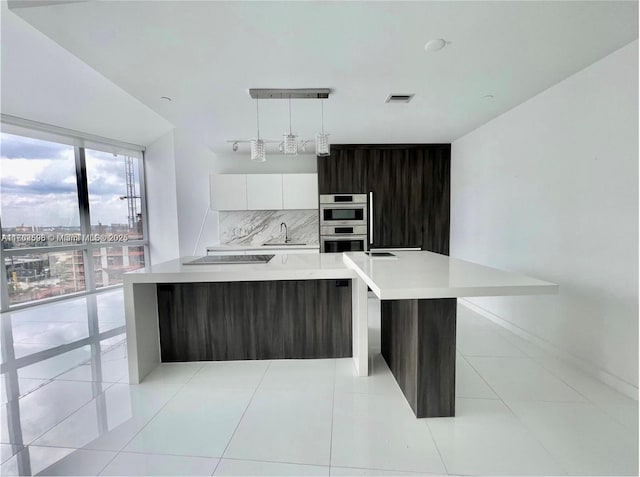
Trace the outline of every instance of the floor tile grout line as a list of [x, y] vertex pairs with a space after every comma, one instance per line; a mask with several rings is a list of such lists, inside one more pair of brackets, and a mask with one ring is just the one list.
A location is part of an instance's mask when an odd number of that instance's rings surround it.
[[[545, 402], [585, 402], [591, 403], [595, 405], [589, 398], [575, 388], [570, 384], [547, 368], [541, 364], [533, 357], [506, 357], [498, 356], [500, 357], [478, 356], [468, 356], [474, 358], [481, 358], [504, 359], [525, 359], [529, 361], [538, 366], [548, 373], [553, 377], [569, 388], [584, 400], [578, 401], [556, 401], [550, 400]], [[473, 369], [478, 373], [480, 372], [474, 367]], [[466, 361], [471, 365], [469, 359], [468, 361], [465, 356]], [[543, 400], [529, 400], [532, 401], [545, 401]]]
[[331, 467], [332, 463], [333, 436], [334, 421], [335, 417], [334, 415], [335, 403], [336, 386], [337, 370], [337, 360], [334, 360], [334, 365], [333, 388], [332, 398], [331, 413], [331, 424], [330, 431], [329, 454], [329, 467]]
[[[50, 431], [68, 419], [79, 411], [87, 406], [97, 398], [97, 396], [93, 396], [90, 400], [86, 402], [76, 409], [65, 415], [64, 417], [29, 441], [29, 443], [23, 443], [24, 446], [27, 447], [31, 445]], [[104, 392], [116, 383], [109, 383], [109, 385], [104, 388], [100, 394], [104, 394]], [[52, 380], [53, 383], [56, 380]], [[66, 447], [69, 448], [74, 448], [72, 447]]]
[[485, 378], [469, 361], [465, 359], [469, 365], [485, 383], [499, 398], [500, 402], [507, 408], [509, 412], [515, 419], [518, 422], [526, 429], [528, 435], [530, 435], [552, 459], [566, 475], [570, 475], [564, 464], [556, 454], [551, 452], [531, 428], [523, 422], [503, 398], [488, 382]]
[[435, 447], [439, 457], [447, 475], [449, 475], [449, 471], [446, 464], [445, 460], [440, 450], [434, 435], [429, 424], [428, 419], [425, 419], [425, 423], [426, 425]]
[[[99, 475], [115, 460], [122, 450], [134, 440], [158, 415], [175, 397], [197, 373], [203, 366], [203, 364], [201, 364], [199, 369], [192, 374], [185, 382], [181, 384], [177, 383], [177, 389], [167, 400], [147, 421], [139, 430], [118, 449], [112, 459], [107, 462], [97, 475]], [[130, 387], [130, 383], [125, 383], [128, 384]], [[164, 383], [167, 384], [172, 384], [170, 383]]]
[[[313, 467], [319, 467], [323, 468], [330, 469], [331, 466], [318, 464], [314, 464], [295, 462], [283, 461], [279, 460], [277, 461], [273, 460], [273, 461], [261, 459], [244, 458], [224, 457], [225, 460], [231, 460], [241, 462], [269, 463], [270, 464], [281, 464], [302, 466]], [[222, 460], [222, 458], [219, 459]]]
[[[55, 380], [52, 378], [50, 379], [43, 379], [41, 380], [45, 381], [35, 388], [29, 391], [24, 394], [17, 397], [18, 400], [22, 399], [36, 391], [44, 386], [49, 384]], [[2, 403], [1, 404], [1, 405], [5, 405], [14, 400], [15, 399], [11, 399], [7, 401]], [[39, 378], [19, 378], [18, 376], [18, 380], [21, 379], [41, 379]]]
[[[537, 364], [562, 382], [572, 389], [586, 400], [587, 403], [591, 404], [599, 410], [622, 426], [626, 428], [626, 427], [610, 414], [606, 409], [597, 402], [591, 399], [584, 393], [580, 391], [573, 386], [563, 378], [554, 372], [547, 366], [542, 362], [539, 361], [539, 358], [532, 358]], [[594, 378], [590, 378], [586, 373], [584, 376], [604, 386], [616, 394], [629, 399], [628, 397], [612, 388], [605, 383], [598, 381]], [[582, 372], [579, 368], [575, 368], [576, 371]], [[637, 401], [636, 404], [637, 407]]]
[[[581, 392], [547, 366], [541, 360], [541, 356], [537, 355], [531, 355], [508, 337], [515, 337], [525, 341], [531, 346], [538, 350], [542, 351], [545, 355], [555, 359], [559, 359], [561, 363], [573, 369], [570, 363], [564, 361], [543, 349], [535, 343], [524, 339], [516, 334], [512, 331], [503, 327], [499, 327], [497, 333], [505, 339], [512, 345], [524, 354], [524, 356], [534, 362], [570, 388], [589, 402], [609, 416], [609, 413], [597, 403]], [[613, 388], [602, 382], [585, 374], [586, 377], [591, 379], [598, 383], [603, 385], [615, 393], [620, 395], [626, 397], [624, 394], [620, 393]], [[468, 308], [467, 309], [473, 313], [482, 318], [487, 322], [496, 326], [492, 321], [480, 314]], [[467, 355], [472, 357], [483, 357], [481, 356]], [[578, 367], [574, 369], [583, 373]], [[466, 355], [462, 355], [466, 358]], [[509, 356], [504, 358], [510, 358]]]
[[[411, 471], [404, 470], [388, 469], [376, 467], [360, 467], [345, 465], [339, 465], [337, 466], [330, 466], [333, 468], [355, 469], [362, 470], [372, 470], [386, 472], [397, 472], [399, 476], [411, 475], [422, 476], [435, 476], [433, 477], [444, 475], [440, 473], [429, 472]], [[455, 476], [464, 474], [445, 474]]]
[[[520, 337], [508, 329], [504, 328], [499, 330], [498, 334], [500, 335], [516, 348], [520, 350], [525, 355], [524, 357], [532, 361], [582, 397], [586, 401], [549, 401], [535, 400], [529, 401], [554, 402], [586, 402], [591, 404], [606, 415], [624, 428], [629, 430], [627, 427], [609, 413], [605, 408], [595, 401], [591, 399], [584, 393], [577, 389], [561, 376], [553, 372], [553, 370], [542, 361], [542, 357], [538, 355], [532, 356], [527, 353], [517, 344], [507, 337]], [[511, 359], [513, 357], [505, 356], [493, 356], [465, 355], [461, 354], [470, 365], [471, 365], [467, 357], [490, 357]], [[606, 387], [616, 394], [626, 397], [624, 394], [620, 393], [606, 384], [592, 378], [585, 374], [586, 377]], [[557, 359], [557, 357], [549, 353], [533, 342], [528, 342], [528, 344], [537, 349], [544, 352], [544, 355]], [[488, 322], [494, 324], [491, 320], [471, 310], [469, 310]], [[570, 363], [567, 363], [560, 360], [562, 364], [573, 368]], [[576, 371], [582, 372], [579, 368], [575, 368]], [[633, 433], [634, 430], [630, 429]]]
[[254, 398], [272, 363], [270, 359], [267, 365], [248, 402], [237, 424], [226, 445], [214, 470], [211, 475], [213, 476], [217, 470], [228, 449], [228, 448], [236, 433], [244, 417]]
[[[98, 382], [112, 384], [120, 383], [120, 380], [116, 381], [106, 381], [80, 380], [60, 379], [59, 376], [63, 375], [89, 363], [91, 360], [90, 358], [88, 361], [72, 367], [65, 371], [51, 378], [17, 378], [20, 379], [27, 379], [40, 380], [45, 381], [38, 386], [22, 395], [18, 396], [18, 399], [21, 399], [27, 396], [36, 391], [44, 386], [49, 384], [54, 381], [81, 382]], [[117, 346], [120, 346], [120, 343], [119, 343], [108, 349], [101, 352], [102, 353], [109, 351]]]

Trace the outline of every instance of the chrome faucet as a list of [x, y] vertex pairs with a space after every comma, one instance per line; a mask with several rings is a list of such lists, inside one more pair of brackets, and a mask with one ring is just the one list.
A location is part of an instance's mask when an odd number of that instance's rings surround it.
[[285, 222], [280, 223], [281, 233], [284, 226], [285, 238], [285, 243], [289, 243], [291, 240], [288, 236], [288, 230], [287, 226]]

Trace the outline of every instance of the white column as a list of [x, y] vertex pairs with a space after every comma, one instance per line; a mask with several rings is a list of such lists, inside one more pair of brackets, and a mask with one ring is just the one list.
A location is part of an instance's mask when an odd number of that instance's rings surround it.
[[357, 376], [368, 376], [368, 362], [369, 358], [368, 351], [368, 312], [367, 285], [360, 277], [352, 279], [352, 318], [353, 360]]
[[138, 384], [154, 369], [160, 364], [159, 325], [157, 299], [157, 288], [155, 283], [131, 283], [125, 274], [124, 287], [125, 315], [127, 339], [127, 347], [129, 371], [129, 384]]

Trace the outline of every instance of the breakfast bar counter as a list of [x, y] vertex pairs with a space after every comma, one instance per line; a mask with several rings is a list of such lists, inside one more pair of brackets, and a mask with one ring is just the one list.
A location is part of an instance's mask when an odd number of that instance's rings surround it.
[[456, 312], [458, 297], [551, 294], [558, 293], [558, 285], [519, 274], [500, 270], [426, 251], [397, 252], [390, 256], [371, 256], [361, 252], [344, 253], [345, 264], [360, 276], [381, 301], [381, 351], [395, 378], [417, 417], [447, 417], [455, 415]]

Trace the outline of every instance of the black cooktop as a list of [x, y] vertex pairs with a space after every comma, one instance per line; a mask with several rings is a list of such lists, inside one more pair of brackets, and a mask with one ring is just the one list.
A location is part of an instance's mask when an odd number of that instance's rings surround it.
[[199, 258], [183, 263], [183, 265], [197, 265], [220, 264], [244, 264], [267, 263], [276, 255], [271, 254], [269, 255], [212, 255]]

